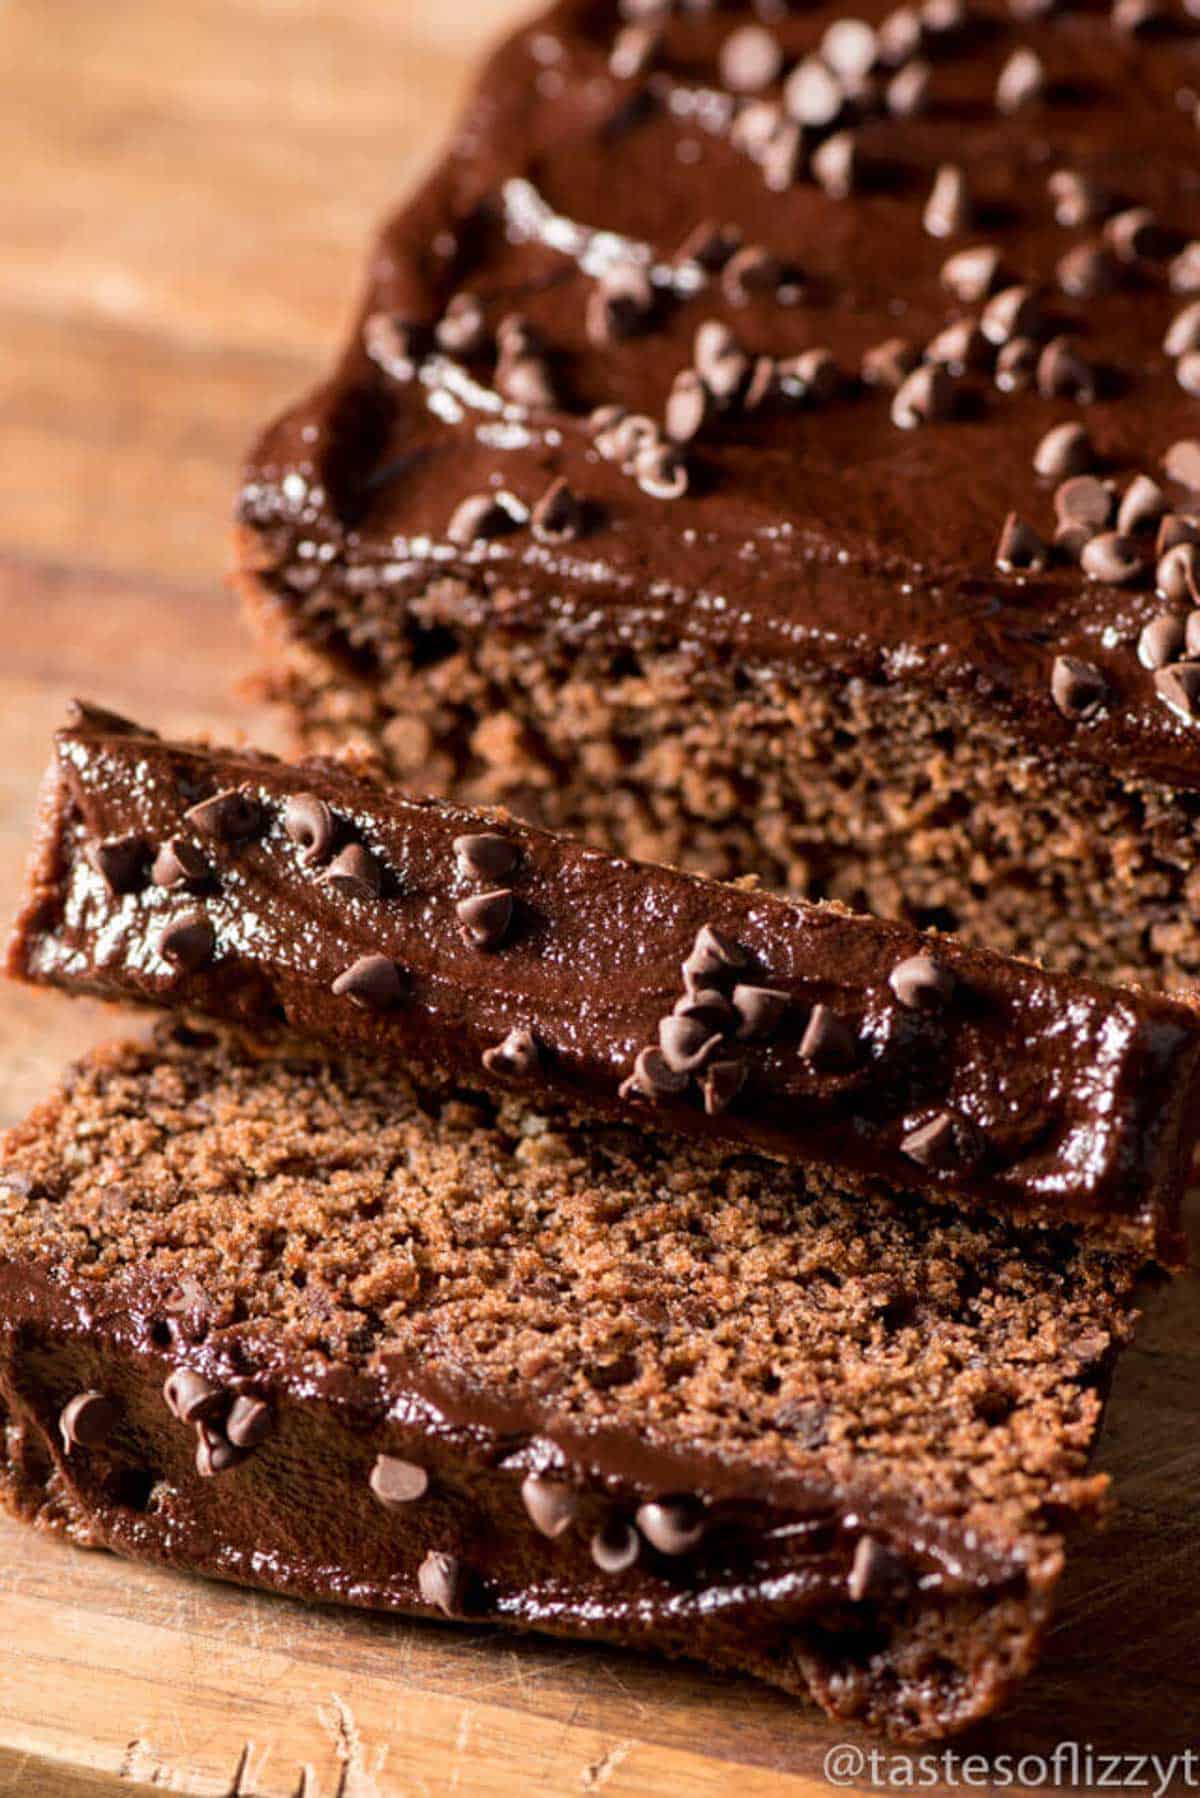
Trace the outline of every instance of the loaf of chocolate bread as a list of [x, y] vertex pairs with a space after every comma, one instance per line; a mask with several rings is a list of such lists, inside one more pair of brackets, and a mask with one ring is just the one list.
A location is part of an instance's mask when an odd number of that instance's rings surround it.
[[578, 1125], [543, 1093], [533, 1102], [419, 1088], [402, 1073], [256, 1051], [181, 1023], [163, 1024], [156, 1043], [94, 1053], [0, 1148], [0, 1401], [3, 1495], [23, 1516], [92, 1547], [309, 1598], [598, 1638], [744, 1669], [905, 1742], [962, 1728], [1000, 1703], [1033, 1662], [1063, 1563], [1064, 1536], [1103, 1513], [1107, 1481], [1086, 1471], [1110, 1362], [1129, 1329], [1134, 1260], [1063, 1230], [1028, 1231], [880, 1185], [868, 1207], [819, 1169], [709, 1152], [621, 1124]]
[[1200, 793], [1200, 497], [1200, 213], [1195, 186], [1197, 21], [1187, 11], [1131, 0], [1082, 9], [986, 0], [864, 1], [848, 19], [835, 8], [563, 0], [495, 55], [439, 169], [380, 237], [355, 335], [329, 381], [262, 436], [241, 491], [240, 584], [272, 650], [272, 673], [311, 748], [365, 736], [422, 790], [495, 804], [631, 854], [836, 899], [1078, 970], [1177, 983], [1200, 975], [1195, 829]]
[[1200, 1015], [1181, 1003], [1069, 978], [900, 926], [610, 856], [504, 817], [413, 799], [334, 762], [288, 765], [258, 753], [167, 742], [113, 715], [86, 706], [56, 738], [28, 894], [8, 951], [11, 974], [107, 997], [199, 1011], [264, 1032], [278, 1031], [432, 1078], [562, 1102], [580, 1114], [675, 1130], [717, 1148], [751, 1149], [818, 1168], [845, 1196], [870, 1204], [880, 1186], [1052, 1224], [1076, 1220], [1146, 1256], [1176, 1257], [1180, 1195], [1200, 1126]]

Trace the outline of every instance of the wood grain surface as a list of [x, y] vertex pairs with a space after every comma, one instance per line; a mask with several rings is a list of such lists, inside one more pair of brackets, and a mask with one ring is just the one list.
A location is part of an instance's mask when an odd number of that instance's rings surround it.
[[[87, 693], [169, 731], [210, 729], [275, 745], [272, 722], [235, 690], [254, 658], [223, 581], [228, 513], [239, 458], [255, 427], [317, 372], [348, 317], [370, 227], [431, 155], [485, 42], [520, 9], [501, 0], [0, 0], [0, 913], [11, 913], [47, 738], [72, 693]], [[826, 1793], [823, 1757], [848, 1731], [753, 1683], [616, 1653], [316, 1609], [121, 1564], [0, 1524], [0, 1793], [45, 1798], [152, 1791], [286, 1798], [603, 1793], [609, 1798]], [[1122, 1367], [1102, 1449], [1124, 1501], [1115, 1528], [1074, 1564], [1046, 1663], [1011, 1713], [959, 1746], [982, 1756], [1047, 1756], [1058, 1741], [1090, 1742], [1098, 1753], [1181, 1754], [1200, 1745], [1200, 1359], [1195, 1278], [1153, 1300], [1141, 1342]], [[17, 1118], [87, 1044], [130, 1026], [104, 1008], [11, 989], [0, 995], [0, 1122]], [[952, 1788], [910, 1760], [910, 1781], [941, 1793]], [[879, 1770], [895, 1789], [905, 1781], [897, 1762]], [[873, 1790], [869, 1768], [848, 1789]]]

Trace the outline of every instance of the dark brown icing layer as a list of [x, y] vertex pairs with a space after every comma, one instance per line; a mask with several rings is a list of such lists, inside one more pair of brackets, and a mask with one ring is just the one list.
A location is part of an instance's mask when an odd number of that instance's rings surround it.
[[[373, 678], [388, 672], [381, 613], [400, 624], [412, 600], [445, 574], [468, 582], [486, 628], [518, 635], [534, 625], [769, 664], [787, 662], [957, 691], [1053, 752], [1061, 746], [1125, 772], [1200, 787], [1192, 677], [1161, 676], [1138, 659], [1139, 634], [1165, 606], [1154, 590], [1153, 527], [1141, 524], [1141, 575], [1127, 587], [1111, 555], [1018, 573], [995, 566], [1004, 518], [1015, 510], [1047, 541], [1055, 532], [1054, 479], [1034, 472], [1035, 450], [1051, 426], [1082, 420], [1119, 491], [1140, 471], [1156, 477], [1173, 512], [1195, 512], [1200, 469], [1162, 463], [1171, 445], [1196, 433], [1195, 408], [1171, 323], [1194, 295], [1186, 264], [1174, 261], [1200, 228], [1196, 172], [1199, 27], [1179, 12], [1137, 22], [1123, 9], [973, 7], [959, 30], [928, 30], [904, 67], [929, 62], [929, 100], [918, 116], [897, 116], [884, 98], [897, 58], [885, 52], [834, 123], [852, 133], [861, 170], [851, 197], [840, 198], [814, 131], [795, 180], [775, 192], [738, 139], [723, 47], [750, 7], [662, 8], [647, 66], [609, 61], [620, 25], [616, 5], [566, 0], [497, 53], [440, 169], [379, 239], [362, 316], [387, 315], [418, 327], [412, 376], [378, 339], [374, 361], [358, 333], [331, 382], [264, 435], [249, 468], [241, 506], [259, 584], [294, 637]], [[588, 412], [609, 403], [662, 420], [674, 377], [691, 366], [697, 327], [715, 318], [751, 353], [784, 359], [826, 346], [843, 377], [828, 400], [732, 407], [686, 446], [692, 484], [682, 499], [657, 499], [598, 451]], [[1041, 293], [1035, 352], [1066, 333], [1097, 379], [1094, 398], [1063, 355], [1015, 392], [996, 385], [996, 343], [950, 388], [954, 417], [901, 430], [892, 420], [893, 392], [858, 379], [865, 353], [898, 334], [921, 350], [986, 304], [955, 301], [940, 276], [949, 255], [980, 244], [999, 252], [998, 289], [1026, 282]], [[674, 260], [683, 240], [706, 219], [771, 252], [796, 278], [762, 292]], [[516, 312], [536, 329], [556, 391], [549, 407], [499, 397], [492, 336]], [[629, 256], [651, 271], [655, 304], [614, 341], [597, 342], [587, 323], [604, 267]], [[784, 75], [820, 45], [839, 12], [825, 4], [771, 20]], [[502, 534], [463, 543], [450, 523], [464, 497], [500, 490], [515, 497], [516, 522]], [[560, 476], [584, 504], [582, 528], [565, 543], [532, 530], [529, 511]], [[431, 331], [462, 291], [481, 301], [484, 347], [438, 349]], [[1062, 656], [1100, 671], [1103, 702], [1063, 710]], [[1104, 195], [1088, 222], [1064, 225], [1072, 198], [1047, 183], [1065, 171]], [[922, 222], [939, 167], [965, 178], [967, 210], [941, 182], [936, 236]], [[854, 9], [875, 26], [892, 10], [887, 0]], [[1132, 207], [1151, 209], [1154, 228], [1129, 223]], [[1196, 599], [1183, 590], [1165, 608], [1182, 614]], [[1024, 318], [985, 320], [996, 336]], [[1033, 52], [1034, 80], [1012, 55]]]
[[[502, 1091], [543, 1094], [587, 1112], [675, 1130], [823, 1167], [866, 1194], [873, 1185], [952, 1196], [992, 1211], [1091, 1223], [1169, 1259], [1175, 1254], [1179, 1198], [1199, 1124], [1194, 1099], [1200, 1025], [1188, 1006], [1063, 977], [898, 927], [610, 857], [513, 821], [405, 798], [337, 763], [286, 765], [259, 754], [171, 744], [83, 707], [80, 722], [58, 733], [28, 897], [9, 950], [9, 970], [23, 978], [160, 1006], [190, 1007], [261, 1030], [283, 1027], [316, 1043]], [[710, 928], [738, 967], [704, 958]]]

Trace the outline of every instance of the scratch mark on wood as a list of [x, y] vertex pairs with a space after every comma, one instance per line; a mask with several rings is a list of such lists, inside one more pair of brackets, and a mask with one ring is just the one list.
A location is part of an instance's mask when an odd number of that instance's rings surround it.
[[[362, 1739], [352, 1711], [340, 1694], [332, 1693], [328, 1707], [318, 1707], [318, 1718], [330, 1737], [341, 1768], [334, 1798], [385, 1798], [375, 1776], [366, 1764]], [[376, 1757], [377, 1770], [382, 1758]]]
[[635, 1744], [630, 1739], [616, 1743], [596, 1760], [584, 1768], [580, 1783], [584, 1792], [594, 1792], [601, 1789], [632, 1750]]

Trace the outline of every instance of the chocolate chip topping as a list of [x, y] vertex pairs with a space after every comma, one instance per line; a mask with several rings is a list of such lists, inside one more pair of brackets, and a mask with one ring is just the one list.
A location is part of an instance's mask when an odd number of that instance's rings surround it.
[[759, 296], [775, 296], [783, 278], [783, 269], [777, 257], [762, 245], [750, 244], [737, 251], [724, 268], [721, 279], [722, 290], [731, 304], [738, 306], [746, 306]]
[[1082, 551], [1081, 562], [1084, 571], [1090, 579], [1113, 585], [1125, 585], [1139, 579], [1146, 570], [1146, 561], [1134, 539], [1115, 532], [1103, 532], [1090, 539]]
[[898, 70], [887, 83], [885, 94], [887, 110], [895, 117], [905, 119], [916, 117], [925, 111], [929, 103], [933, 77], [931, 65], [922, 58], [915, 58]]
[[59, 1416], [59, 1428], [64, 1450], [68, 1452], [75, 1448], [93, 1448], [101, 1446], [108, 1440], [116, 1426], [118, 1417], [116, 1406], [108, 1396], [96, 1390], [88, 1390], [75, 1395], [63, 1408]]
[[377, 1456], [369, 1477], [369, 1488], [376, 1499], [387, 1508], [400, 1509], [423, 1498], [429, 1489], [429, 1475], [424, 1467], [401, 1458], [381, 1453]]
[[199, 971], [212, 961], [216, 951], [216, 933], [210, 920], [200, 911], [189, 911], [167, 925], [158, 938], [158, 952], [182, 972], [191, 973]]
[[1002, 113], [1010, 114], [1043, 100], [1047, 90], [1047, 78], [1041, 58], [1031, 49], [1023, 46], [1015, 49], [1004, 65], [997, 82], [995, 97], [997, 109]]
[[519, 859], [519, 852], [508, 838], [496, 832], [480, 832], [460, 835], [454, 839], [453, 848], [460, 871], [468, 877], [494, 882], [502, 880], [513, 872]]
[[400, 1004], [405, 994], [404, 982], [394, 961], [381, 954], [368, 954], [359, 958], [334, 980], [331, 990], [335, 996], [348, 998], [353, 1003], [367, 1010], [385, 1010]]
[[560, 477], [553, 482], [534, 507], [531, 516], [531, 527], [534, 535], [539, 541], [555, 544], [570, 542], [578, 538], [583, 532], [584, 515], [581, 503], [564, 478]]
[[492, 1074], [516, 1078], [527, 1077], [538, 1070], [540, 1063], [540, 1051], [534, 1034], [526, 1027], [514, 1027], [500, 1043], [484, 1051], [481, 1058], [484, 1068]]
[[319, 795], [310, 792], [293, 795], [287, 801], [283, 815], [284, 829], [290, 840], [300, 848], [303, 861], [309, 866], [318, 866], [326, 860], [332, 846], [335, 830], [333, 813], [328, 805]]
[[706, 1070], [701, 1081], [701, 1088], [705, 1111], [708, 1116], [719, 1116], [729, 1109], [745, 1084], [747, 1077], [747, 1069], [742, 1061], [730, 1059], [713, 1060]]
[[956, 252], [942, 265], [940, 277], [943, 285], [963, 304], [974, 305], [985, 299], [993, 290], [999, 278], [1001, 266], [1000, 253], [993, 245], [982, 245]]
[[1095, 466], [1096, 456], [1090, 436], [1085, 426], [1078, 422], [1068, 421], [1051, 428], [1038, 443], [1033, 460], [1034, 471], [1047, 478], [1059, 480], [1071, 475], [1083, 473]]
[[1114, 498], [1111, 488], [1097, 477], [1085, 474], [1071, 477], [1060, 484], [1055, 490], [1054, 501], [1055, 512], [1059, 522], [1086, 525], [1092, 533], [1105, 529], [1112, 519]]
[[863, 357], [860, 372], [862, 381], [869, 386], [882, 386], [894, 391], [900, 387], [906, 378], [921, 362], [921, 353], [917, 346], [909, 340], [899, 337], [893, 337], [867, 350]]
[[1143, 627], [1138, 640], [1138, 659], [1144, 667], [1152, 671], [1160, 669], [1177, 660], [1184, 648], [1185, 633], [1183, 620], [1173, 613], [1161, 613]]
[[726, 1034], [732, 1031], [738, 1022], [738, 1014], [734, 1006], [724, 994], [714, 988], [699, 988], [692, 992], [685, 991], [672, 1009], [677, 1017], [693, 1019], [701, 1023], [709, 1034]]
[[661, 33], [650, 24], [633, 23], [621, 28], [614, 40], [609, 59], [609, 71], [619, 80], [633, 80], [645, 74], [651, 67], [661, 42]]
[[513, 528], [514, 521], [512, 515], [492, 494], [481, 493], [466, 497], [456, 508], [447, 526], [446, 535], [450, 542], [462, 547], [468, 547], [477, 542], [494, 538]]
[[986, 367], [991, 358], [991, 348], [979, 327], [972, 318], [963, 318], [948, 326], [934, 337], [925, 348], [925, 360], [943, 364], [951, 374], [958, 376], [973, 368]]
[[1058, 283], [1062, 291], [1071, 297], [1081, 299], [1092, 298], [1115, 291], [1121, 281], [1121, 266], [1113, 251], [1101, 242], [1089, 242], [1074, 246], [1061, 257], [1056, 266]]
[[986, 338], [995, 345], [1001, 345], [1016, 337], [1036, 338], [1041, 334], [1044, 318], [1041, 300], [1031, 287], [1018, 284], [1003, 289], [988, 300], [981, 316], [981, 328]]
[[202, 835], [218, 842], [229, 844], [243, 843], [258, 834], [263, 824], [261, 807], [252, 796], [238, 789], [228, 789], [190, 808], [184, 815], [184, 821]]
[[632, 1568], [638, 1559], [640, 1551], [640, 1539], [636, 1530], [626, 1522], [613, 1517], [592, 1536], [590, 1545], [591, 1555], [596, 1566], [605, 1573], [618, 1574]]
[[853, 1603], [861, 1603], [891, 1595], [909, 1583], [903, 1562], [891, 1550], [869, 1534], [858, 1540], [847, 1580], [847, 1593]]
[[1176, 442], [1167, 451], [1163, 460], [1163, 466], [1169, 478], [1194, 491], [1200, 492], [1200, 439], [1184, 439]]
[[396, 313], [377, 310], [366, 318], [363, 328], [363, 346], [368, 356], [384, 373], [397, 382], [406, 383], [414, 380], [419, 356], [420, 330], [413, 322]]
[[694, 370], [683, 370], [675, 377], [665, 410], [664, 422], [667, 435], [673, 442], [686, 443], [698, 436], [705, 424], [709, 409], [709, 392], [699, 373]]
[[927, 953], [918, 953], [899, 962], [889, 974], [889, 985], [897, 1001], [907, 1009], [931, 1012], [943, 1011], [953, 997], [956, 983], [952, 972], [946, 965]]
[[841, 130], [828, 137], [813, 153], [810, 164], [812, 176], [830, 198], [845, 199], [855, 192], [861, 178], [861, 155], [855, 134], [847, 130]]
[[1194, 542], [1181, 542], [1173, 545], [1157, 561], [1155, 573], [1156, 588], [1166, 599], [1174, 601], [1200, 600], [1200, 551]]
[[1122, 260], [1130, 263], [1157, 259], [1164, 251], [1164, 236], [1154, 215], [1147, 207], [1132, 207], [1118, 212], [1109, 218], [1104, 228], [1106, 239]]
[[1055, 704], [1064, 716], [1074, 721], [1090, 718], [1103, 706], [1107, 698], [1107, 687], [1102, 673], [1092, 664], [1073, 656], [1059, 655], [1054, 660], [1051, 677], [1051, 691]]
[[684, 982], [692, 992], [699, 986], [717, 982], [749, 964], [749, 958], [741, 947], [711, 925], [705, 924], [698, 932], [691, 952], [683, 964]]
[[455, 910], [466, 937], [477, 949], [492, 950], [498, 948], [506, 938], [512, 922], [514, 911], [514, 894], [509, 888], [498, 888], [488, 892], [467, 897], [456, 903]]
[[195, 1370], [183, 1368], [169, 1374], [163, 1386], [163, 1396], [168, 1408], [177, 1419], [187, 1424], [206, 1422], [218, 1415], [225, 1403], [226, 1395], [224, 1389]]
[[210, 874], [209, 866], [201, 850], [187, 838], [177, 835], [169, 838], [159, 846], [152, 865], [151, 876], [155, 886], [168, 889], [203, 881]]
[[538, 355], [523, 355], [502, 359], [496, 368], [495, 387], [510, 403], [526, 411], [552, 410], [558, 405], [558, 397], [547, 363]]
[[1172, 291], [1180, 293], [1200, 293], [1200, 240], [1192, 240], [1171, 261], [1168, 271], [1169, 281]]
[[633, 262], [619, 262], [609, 266], [601, 276], [588, 301], [586, 322], [589, 339], [599, 346], [610, 346], [637, 333], [645, 324], [653, 310], [654, 296], [649, 276], [640, 264]]
[[418, 1589], [422, 1600], [427, 1604], [442, 1611], [448, 1618], [461, 1617], [465, 1612], [465, 1603], [468, 1580], [467, 1571], [460, 1559], [452, 1554], [438, 1551], [430, 1551], [422, 1562], [418, 1571]]
[[737, 1017], [737, 1035], [741, 1038], [768, 1036], [776, 1029], [789, 1005], [789, 996], [786, 992], [750, 983], [740, 983], [733, 988], [732, 1005]]
[[1031, 338], [1014, 338], [998, 349], [995, 365], [995, 384], [1001, 392], [1025, 391], [1034, 384], [1040, 357], [1038, 346]]
[[822, 1071], [842, 1070], [852, 1065], [857, 1057], [857, 1046], [853, 1033], [843, 1019], [828, 1006], [818, 1002], [813, 1008], [800, 1043], [799, 1054]]
[[677, 1073], [694, 1073], [703, 1067], [712, 1057], [721, 1044], [721, 1035], [711, 1033], [699, 1019], [673, 1014], [662, 1019], [659, 1025], [659, 1045], [668, 1068]]
[[1164, 339], [1163, 348], [1167, 356], [1178, 357], [1200, 349], [1200, 299], [1190, 303], [1174, 316]]
[[953, 380], [944, 366], [936, 364], [923, 364], [907, 376], [893, 399], [891, 411], [892, 422], [902, 429], [910, 429], [929, 423], [945, 421], [953, 415], [955, 398]]
[[461, 292], [452, 296], [435, 331], [435, 339], [439, 348], [454, 356], [469, 358], [482, 349], [487, 339], [486, 321], [482, 304], [476, 295], [468, 292]]
[[348, 897], [364, 900], [378, 899], [383, 889], [383, 874], [379, 863], [371, 853], [356, 842], [345, 846], [332, 861], [320, 877], [320, 884]]
[[842, 111], [845, 101], [844, 89], [834, 73], [820, 57], [810, 56], [800, 61], [790, 73], [784, 87], [784, 104], [789, 115], [797, 124], [822, 131], [835, 123]]
[[93, 842], [88, 845], [86, 852], [89, 862], [101, 876], [112, 894], [118, 896], [136, 893], [144, 884], [149, 850], [145, 839], [138, 835], [127, 835]]
[[689, 1074], [672, 1068], [659, 1048], [647, 1047], [640, 1051], [635, 1061], [633, 1072], [621, 1085], [620, 1096], [625, 1098], [637, 1095], [658, 1103], [662, 1099], [681, 1096], [688, 1090]]
[[1131, 536], [1158, 524], [1166, 509], [1165, 495], [1158, 483], [1144, 473], [1134, 478], [1121, 500], [1117, 516], [1117, 528], [1120, 533]]
[[1076, 229], [1102, 221], [1108, 209], [1108, 198], [1104, 189], [1092, 178], [1079, 172], [1067, 169], [1060, 169], [1051, 174], [1047, 182], [1047, 189], [1052, 202], [1056, 222], [1065, 229]]
[[1082, 404], [1092, 404], [1096, 399], [1099, 391], [1096, 371], [1069, 337], [1060, 335], [1047, 344], [1038, 357], [1036, 372], [1036, 382], [1039, 393], [1048, 398], [1064, 397], [1076, 400]]
[[923, 215], [924, 230], [930, 235], [940, 238], [958, 235], [970, 229], [974, 219], [974, 207], [966, 175], [959, 165], [943, 164], [938, 169]]
[[705, 1533], [705, 1519], [702, 1511], [696, 1503], [685, 1498], [659, 1500], [641, 1505], [636, 1514], [637, 1528], [650, 1546], [664, 1556], [673, 1557], [688, 1553], [698, 1545]]
[[545, 1537], [554, 1540], [563, 1535], [576, 1519], [579, 1509], [579, 1501], [574, 1489], [565, 1483], [543, 1476], [528, 1474], [521, 1484], [521, 1498], [527, 1514], [535, 1529]]
[[1044, 570], [1049, 557], [1047, 545], [1033, 527], [1014, 512], [1008, 514], [1002, 529], [995, 557], [997, 567], [1005, 571]]
[[982, 1146], [976, 1127], [961, 1115], [950, 1110], [942, 1110], [906, 1134], [900, 1144], [901, 1150], [909, 1159], [926, 1168], [948, 1172], [964, 1171], [977, 1163], [981, 1155]]
[[689, 479], [687, 464], [675, 445], [661, 443], [648, 445], [639, 452], [635, 460], [634, 472], [639, 488], [651, 497], [663, 500], [674, 500], [682, 497], [688, 491]]
[[197, 1425], [197, 1443], [195, 1457], [196, 1470], [201, 1477], [209, 1478], [231, 1470], [241, 1464], [246, 1458], [246, 1452], [230, 1442], [224, 1434], [205, 1423]]
[[719, 62], [721, 80], [732, 92], [754, 94], [771, 85], [781, 73], [783, 54], [778, 39], [762, 25], [749, 24], [732, 31], [721, 47]]
[[270, 1435], [274, 1427], [274, 1416], [270, 1405], [260, 1398], [244, 1393], [235, 1398], [225, 1421], [224, 1431], [227, 1439], [236, 1448], [249, 1451], [260, 1446]]
[[1154, 685], [1157, 693], [1171, 710], [1186, 720], [1193, 721], [1200, 713], [1200, 663], [1182, 663], [1159, 669], [1154, 675]]

